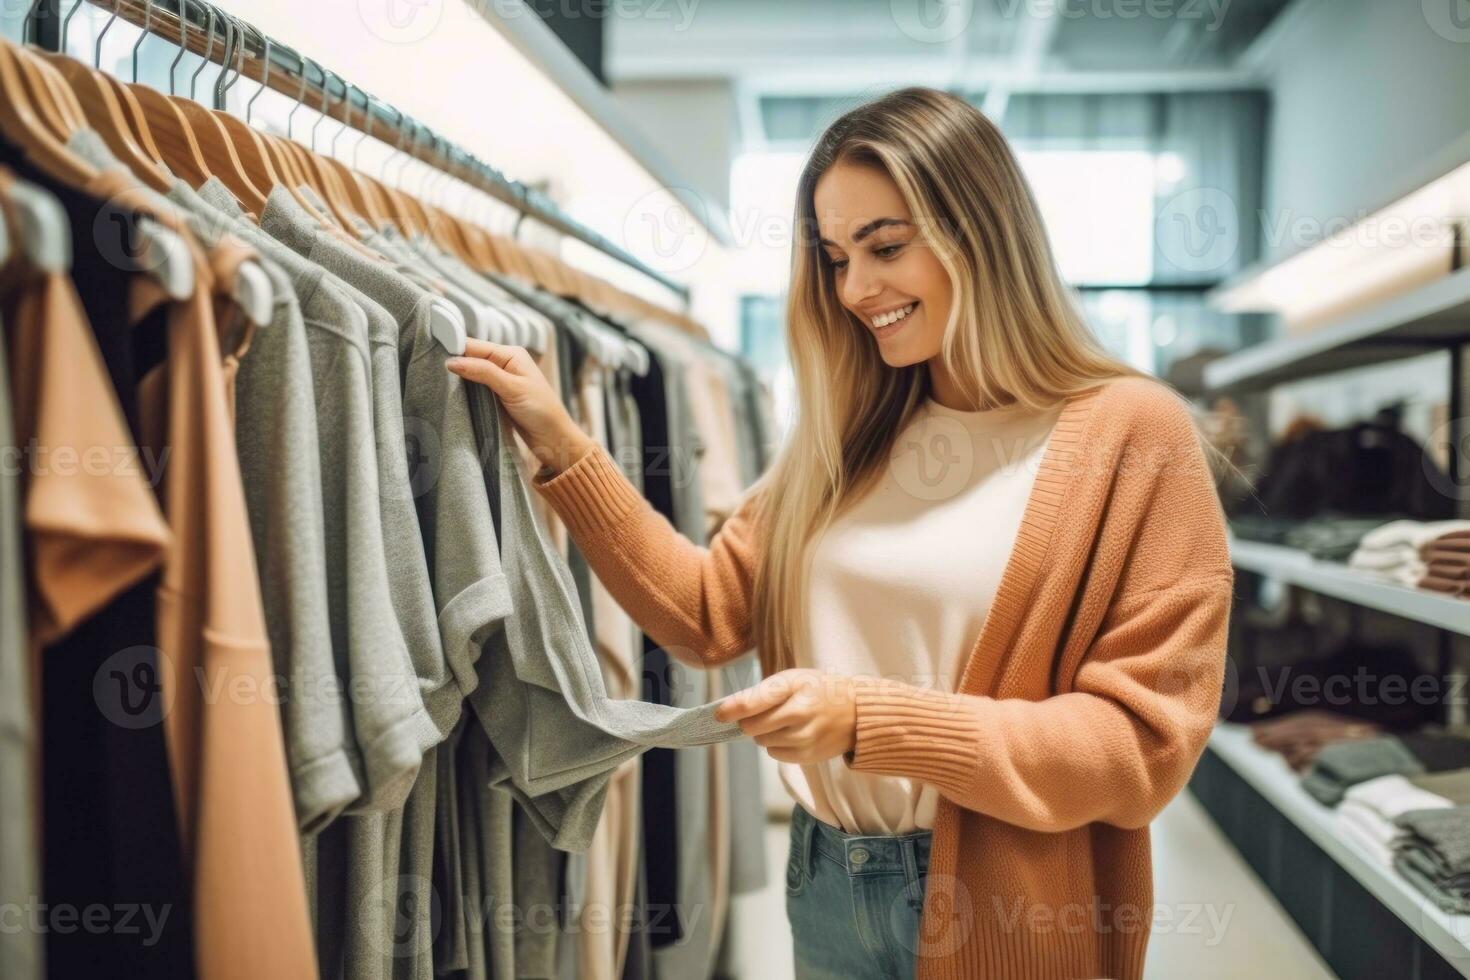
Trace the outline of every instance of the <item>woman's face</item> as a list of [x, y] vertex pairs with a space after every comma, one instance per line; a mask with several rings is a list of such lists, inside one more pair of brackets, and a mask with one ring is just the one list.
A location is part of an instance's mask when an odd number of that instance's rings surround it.
[[833, 270], [838, 299], [872, 333], [884, 362], [894, 368], [930, 361], [939, 354], [951, 303], [951, 285], [947, 273], [918, 231], [896, 183], [884, 172], [873, 167], [838, 163], [820, 177], [813, 192], [821, 248]]

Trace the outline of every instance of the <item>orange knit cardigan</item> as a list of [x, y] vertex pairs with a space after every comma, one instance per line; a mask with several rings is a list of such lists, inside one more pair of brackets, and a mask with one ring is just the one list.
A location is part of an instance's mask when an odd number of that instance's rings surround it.
[[[1125, 377], [1066, 400], [1050, 438], [1002, 580], [956, 692], [873, 679], [858, 685], [856, 747], [848, 761], [856, 770], [917, 778], [937, 787], [942, 796], [935, 823], [918, 954], [919, 978], [1139, 978], [1154, 914], [1149, 822], [1185, 785], [1211, 730], [1220, 698], [1233, 579], [1221, 506], [1187, 409], [1156, 381]], [[715, 666], [749, 650], [751, 595], [761, 536], [751, 505], [765, 483], [758, 483], [705, 549], [683, 538], [630, 485], [604, 450], [593, 449], [558, 474], [539, 473], [534, 483], [561, 516], [596, 574], [651, 638], [692, 662]]]

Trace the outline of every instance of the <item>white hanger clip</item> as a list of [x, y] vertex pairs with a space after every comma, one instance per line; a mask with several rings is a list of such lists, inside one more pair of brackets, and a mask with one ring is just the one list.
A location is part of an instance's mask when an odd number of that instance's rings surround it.
[[265, 327], [272, 320], [275, 298], [273, 284], [259, 263], [253, 260], [246, 260], [240, 264], [235, 278], [234, 299], [249, 320], [257, 327]]
[[18, 221], [17, 237], [22, 250], [33, 265], [47, 273], [63, 273], [71, 266], [71, 238], [67, 215], [58, 201], [48, 192], [32, 184], [17, 180], [10, 185], [10, 198], [15, 207]]
[[450, 355], [459, 356], [464, 354], [467, 344], [467, 332], [466, 325], [459, 311], [447, 301], [436, 297], [431, 302], [428, 328], [431, 335]]
[[145, 245], [149, 253], [147, 263], [152, 273], [162, 286], [166, 294], [175, 301], [185, 300], [193, 294], [195, 286], [193, 257], [188, 245], [180, 235], [144, 216], [139, 218], [139, 228], [145, 237]]

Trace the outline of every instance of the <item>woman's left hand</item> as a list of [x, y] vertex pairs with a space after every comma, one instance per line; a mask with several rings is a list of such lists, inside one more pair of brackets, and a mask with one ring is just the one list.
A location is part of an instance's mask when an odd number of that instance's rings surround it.
[[755, 686], [727, 697], [715, 708], [715, 717], [721, 721], [738, 721], [743, 732], [751, 736], [779, 763], [816, 764], [846, 753], [854, 748], [856, 733], [856, 708], [852, 678], [805, 668], [793, 668], [771, 675]]

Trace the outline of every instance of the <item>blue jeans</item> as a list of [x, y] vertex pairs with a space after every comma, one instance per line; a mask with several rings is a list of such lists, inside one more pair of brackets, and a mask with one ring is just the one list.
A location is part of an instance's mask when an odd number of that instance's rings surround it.
[[795, 971], [798, 980], [889, 980], [914, 976], [919, 922], [922, 911], [931, 840], [929, 830], [901, 836], [849, 835], [818, 820], [797, 805], [793, 812], [786, 881], [787, 913], [794, 937]]

